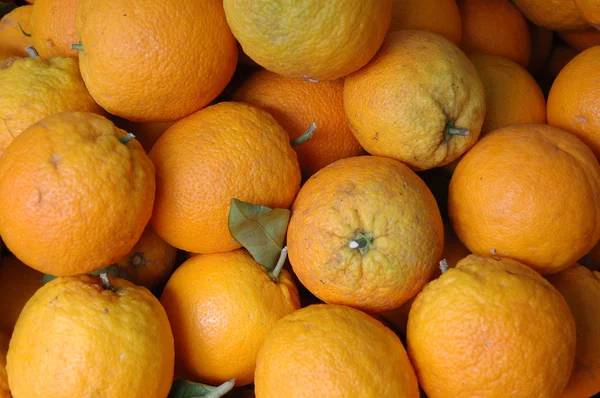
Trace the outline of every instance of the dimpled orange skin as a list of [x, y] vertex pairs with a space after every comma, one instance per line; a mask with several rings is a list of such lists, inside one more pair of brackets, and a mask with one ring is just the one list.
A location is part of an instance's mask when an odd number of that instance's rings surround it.
[[600, 30], [593, 28], [588, 28], [590, 29], [573, 30], [557, 32], [559, 37], [564, 41], [571, 47], [575, 49], [579, 52], [581, 52], [591, 47], [600, 46]]
[[457, 5], [456, 0], [392, 0], [392, 17], [389, 32], [404, 29], [419, 29], [426, 30], [441, 34], [456, 44], [460, 44], [462, 33], [462, 25], [460, 13]]
[[98, 276], [81, 275], [54, 279], [38, 290], [26, 305], [13, 333], [7, 356], [7, 368], [9, 385], [14, 396], [26, 398], [41, 397], [70, 398], [74, 397], [163, 398], [167, 396], [173, 379], [174, 365], [174, 342], [167, 316], [158, 299], [146, 289], [115, 277], [109, 277], [113, 290], [104, 289]]
[[416, 398], [420, 395], [413, 367], [399, 338], [379, 321], [360, 311], [349, 307], [324, 304], [315, 304], [301, 309], [281, 319], [267, 336], [258, 354], [255, 381], [255, 398], [306, 397], [317, 397], [326, 395], [332, 397], [363, 397], [367, 398], [396, 397]]
[[6, 355], [8, 350], [10, 338], [8, 334], [1, 330], [0, 331], [0, 398], [12, 398], [10, 392], [8, 384], [8, 378], [6, 372]]
[[238, 102], [223, 102], [205, 108], [175, 123], [156, 142], [149, 154], [156, 167], [157, 195], [151, 223], [158, 235], [173, 246], [186, 251], [198, 253], [219, 252], [233, 250], [242, 246], [230, 235], [228, 225], [230, 203], [233, 198], [246, 202], [270, 207], [289, 208], [300, 186], [301, 176], [296, 154], [290, 145], [288, 135], [269, 113], [254, 106]]
[[207, 105], [223, 90], [232, 77], [236, 67], [238, 54], [235, 40], [226, 22], [221, 0], [180, 1], [176, 0], [125, 0], [117, 2], [102, 0], [80, 0], [76, 12], [76, 30], [83, 46], [79, 59], [82, 76], [91, 94], [100, 105], [112, 114], [134, 121], [146, 122], [175, 120], [190, 114]]
[[600, 92], [597, 88], [600, 77], [600, 45], [588, 49], [575, 56], [560, 72], [554, 81], [548, 96], [547, 107], [548, 124], [561, 128], [577, 136], [593, 150], [596, 156], [600, 156]]
[[37, 0], [33, 6], [33, 10], [31, 14], [31, 28], [30, 33], [33, 44], [41, 57], [46, 58], [54, 56], [61, 56], [77, 58], [79, 53], [70, 46], [78, 42], [78, 38], [76, 33], [75, 20], [76, 10], [79, 0]]
[[278, 284], [272, 281], [265, 268], [259, 265], [244, 248], [228, 252], [196, 255], [189, 259], [178, 268], [167, 283], [160, 299], [167, 313], [174, 332], [178, 368], [182, 367], [185, 373], [196, 379], [217, 385], [236, 377], [236, 386], [251, 384], [254, 378], [256, 356], [265, 336], [280, 318], [300, 308], [300, 298], [290, 273], [284, 269], [280, 272]]
[[527, 19], [538, 25], [545, 27], [552, 30], [558, 30], [581, 29], [589, 26], [582, 16], [574, 0], [510, 0], [517, 6]]
[[[415, 170], [424, 170], [445, 165], [456, 159], [477, 141], [485, 114], [485, 98], [483, 86], [475, 68], [464, 53], [454, 44], [442, 36], [431, 32], [406, 29], [390, 33], [379, 52], [367, 66], [347, 77], [345, 81], [344, 94], [345, 112], [353, 132], [365, 150], [372, 155], [391, 157], [406, 163]], [[453, 122], [455, 127], [470, 130], [467, 136], [444, 134], [448, 122]]]
[[[32, 13], [33, 5], [25, 5], [16, 8], [9, 13], [3, 16], [0, 20], [0, 48], [3, 50], [9, 51], [15, 55], [24, 57], [28, 55], [24, 48], [33, 45], [32, 38], [25, 35], [21, 30], [22, 27], [24, 32], [31, 33], [30, 17]], [[22, 26], [19, 29], [19, 23]]]
[[600, 208], [600, 166], [590, 149], [574, 136], [562, 130], [544, 125], [533, 125], [507, 126], [487, 134], [462, 158], [455, 170], [449, 185], [448, 212], [455, 232], [468, 249], [477, 254], [510, 257], [526, 264], [543, 274], [551, 274], [566, 268], [590, 251], [600, 237], [600, 224], [598, 220]]
[[575, 3], [584, 19], [590, 24], [596, 28], [600, 29], [600, 0], [574, 0]]
[[574, 319], [562, 295], [537, 273], [528, 267], [514, 260], [470, 255], [440, 277], [428, 284], [415, 300], [410, 310], [407, 328], [407, 349], [422, 388], [429, 398], [466, 397], [480, 396], [499, 397], [517, 396], [525, 398], [558, 397], [570, 377], [576, 351], [576, 333]]
[[234, 100], [247, 102], [267, 110], [288, 133], [290, 139], [294, 140], [301, 136], [313, 122], [317, 128], [310, 139], [293, 147], [297, 154], [299, 163], [304, 176], [308, 177], [329, 164], [339, 159], [358, 155], [362, 152], [362, 148], [352, 133], [346, 119], [343, 106], [343, 79], [333, 81], [313, 82], [294, 80], [263, 69], [250, 76], [244, 83], [233, 95]]
[[392, 9], [392, 0], [307, 0], [300, 2], [286, 2], [284, 7], [280, 1], [271, 0], [247, 1], [243, 0], [224, 0], [223, 4], [228, 24], [243, 50], [253, 61], [270, 71], [292, 78], [303, 80], [334, 80], [342, 78], [367, 64], [381, 46], [390, 24]]
[[38, 57], [34, 58], [19, 58], [7, 61], [5, 65], [0, 64], [0, 86], [4, 89], [0, 90], [0, 154], [8, 147], [15, 137], [28, 127], [46, 116], [65, 111], [81, 111], [102, 114], [103, 110], [91, 97], [81, 77], [78, 64], [76, 60], [64, 57], [57, 57], [47, 60]]
[[[442, 255], [444, 236], [442, 220], [435, 199], [423, 181], [405, 165], [393, 159], [371, 156], [361, 156], [340, 160], [317, 172], [303, 185], [293, 205], [287, 234], [288, 256], [294, 272], [305, 287], [318, 298], [327, 303], [348, 305], [372, 313], [388, 311], [401, 305], [415, 295], [431, 277]], [[359, 239], [362, 234], [371, 242], [364, 254], [348, 245], [354, 240]]]
[[19, 315], [26, 303], [37, 290], [43, 285], [42, 280], [43, 274], [24, 264], [20, 260], [13, 256], [6, 256], [1, 259], [0, 264], [0, 329], [10, 334], [13, 330]]
[[96, 114], [80, 112], [63, 112], [48, 117], [30, 127], [18, 136], [0, 158], [0, 235], [11, 252], [28, 265], [44, 273], [61, 276], [85, 273], [107, 266], [125, 256], [138, 240], [151, 216], [155, 192], [154, 169], [153, 164], [137, 141], [133, 140], [124, 145], [119, 141], [127, 132], [118, 129], [107, 119]]
[[577, 263], [561, 272], [547, 277], [548, 281], [563, 295], [568, 304], [575, 319], [577, 334], [577, 348], [573, 372], [568, 383], [560, 398], [569, 398], [590, 397], [600, 391], [600, 321], [598, 317], [600, 298], [600, 273], [596, 271], [591, 271]]

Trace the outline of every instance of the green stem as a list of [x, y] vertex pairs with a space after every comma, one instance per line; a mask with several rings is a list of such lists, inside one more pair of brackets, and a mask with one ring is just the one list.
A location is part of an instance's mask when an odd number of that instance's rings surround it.
[[26, 51], [29, 57], [34, 58], [39, 57], [39, 54], [36, 49], [32, 46], [27, 46], [26, 48], [25, 46], [25, 51]]
[[357, 249], [364, 257], [369, 250], [372, 242], [372, 238], [370, 235], [360, 232], [355, 235], [355, 237], [349, 242], [348, 247], [351, 249]]
[[20, 20], [18, 23], [18, 26], [20, 30], [23, 34], [24, 35], [27, 37], [31, 37], [31, 34], [30, 33], [26, 33], [22, 27]]
[[82, 43], [75, 43], [71, 45], [71, 49], [78, 51], [82, 51], [84, 50], [83, 45]]
[[447, 271], [449, 267], [447, 262], [445, 258], [439, 262], [439, 267], [443, 275], [446, 271]]
[[101, 273], [99, 276], [101, 280], [101, 284], [103, 289], [108, 290], [113, 290], [113, 287], [108, 277], [107, 273]]
[[232, 390], [235, 384], [235, 382], [236, 378], [231, 380], [227, 381], [220, 385], [214, 388], [211, 392], [204, 396], [204, 398], [220, 398]]
[[119, 139], [120, 142], [125, 145], [126, 144], [130, 141], [135, 138], [135, 135], [131, 133], [127, 133], [126, 135]]
[[317, 127], [315, 123], [313, 122], [305, 132], [297, 138], [293, 140], [290, 141], [291, 145], [294, 146], [299, 145], [312, 138], [313, 134]]
[[446, 123], [445, 132], [446, 137], [451, 136], [467, 136], [471, 133], [469, 129], [462, 128], [458, 128], [454, 126], [454, 121], [450, 120]]
[[273, 282], [278, 283], [279, 279], [279, 275], [284, 265], [287, 255], [288, 249], [286, 245], [281, 251], [277, 264], [271, 272], [269, 272], [269, 276]]

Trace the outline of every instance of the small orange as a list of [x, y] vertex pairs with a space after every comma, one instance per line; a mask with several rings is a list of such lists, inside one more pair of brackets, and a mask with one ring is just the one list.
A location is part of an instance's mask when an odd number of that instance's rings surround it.
[[589, 29], [562, 31], [558, 32], [558, 36], [563, 40], [571, 47], [575, 49], [580, 52], [592, 47], [596, 46], [600, 46], [600, 30], [593, 28], [587, 28]]
[[166, 284], [160, 299], [166, 311], [173, 329], [176, 350], [177, 366], [182, 368], [184, 373], [197, 380], [217, 385], [234, 378], [237, 386], [253, 383], [256, 357], [265, 336], [280, 318], [300, 308], [300, 300], [291, 274], [283, 268], [276, 278], [269, 275], [268, 270], [257, 263], [244, 248], [228, 252], [196, 255], [184, 262], [174, 273]]
[[148, 223], [142, 234], [138, 241], [127, 255], [115, 263], [115, 265], [125, 270], [136, 282], [152, 291], [164, 285], [174, 270], [176, 265], [177, 249], [169, 244], [159, 237]]
[[154, 166], [141, 146], [136, 140], [126, 141], [126, 133], [103, 116], [84, 112], [62, 112], [47, 117], [28, 128], [15, 139], [0, 158], [0, 235], [9, 249], [26, 264], [42, 272], [57, 276], [72, 275], [89, 272], [112, 264], [127, 254], [138, 240], [151, 216], [155, 192]]
[[582, 16], [588, 23], [597, 28], [600, 29], [600, 0], [574, 0], [574, 1], [580, 12]]
[[563, 44], [558, 44], [554, 46], [546, 63], [540, 72], [539, 72], [537, 77], [544, 92], [547, 96], [551, 88], [554, 81], [560, 72], [573, 58], [579, 54], [579, 52], [571, 47]]
[[346, 119], [343, 106], [343, 91], [344, 83], [342, 79], [332, 81], [310, 82], [291, 79], [263, 69], [254, 73], [233, 95], [233, 100], [246, 102], [260, 107], [268, 111], [286, 131], [292, 140], [298, 139], [307, 129], [311, 123], [315, 123], [316, 129], [311, 139], [293, 147], [297, 154], [300, 167], [304, 177], [309, 177], [320, 169], [337, 160], [344, 158], [359, 155], [363, 149], [352, 133]]
[[132, 122], [128, 120], [114, 116], [110, 117], [117, 127], [135, 135], [135, 137], [146, 151], [149, 152], [160, 136], [170, 127], [175, 123], [175, 121], [159, 122]]
[[456, 0], [392, 0], [392, 17], [389, 32], [405, 29], [416, 29], [425, 30], [441, 34], [457, 45], [460, 44], [462, 33], [462, 26], [460, 13], [457, 5]]
[[575, 56], [560, 72], [554, 81], [548, 96], [547, 107], [548, 124], [561, 128], [577, 136], [593, 150], [596, 156], [600, 156], [600, 92], [597, 85], [600, 78], [600, 45], [588, 49]]
[[0, 264], [0, 331], [4, 331], [10, 335], [25, 304], [38, 289], [43, 285], [42, 280], [43, 274], [24, 264], [20, 260], [13, 256], [2, 257]]
[[348, 305], [372, 313], [388, 311], [401, 305], [415, 295], [431, 277], [441, 258], [443, 247], [443, 224], [435, 199], [423, 181], [406, 165], [393, 159], [374, 156], [358, 156], [337, 161], [316, 173], [303, 185], [294, 202], [287, 233], [290, 263], [300, 282], [315, 296], [327, 303]]
[[574, 362], [576, 347], [575, 321], [562, 295], [534, 270], [514, 260], [469, 255], [437, 279], [429, 283], [417, 297], [410, 310], [407, 327], [407, 348], [421, 386], [429, 398], [506, 397], [536, 398], [541, 397], [558, 397], [568, 381]]
[[116, 277], [82, 275], [75, 277], [60, 277], [49, 282], [37, 291], [25, 306], [12, 335], [7, 356], [7, 369], [9, 384], [13, 396], [22, 398], [45, 397], [65, 398], [80, 397], [145, 398], [165, 398], [169, 392], [173, 380], [174, 364], [174, 340], [168, 318], [158, 299], [147, 290]]
[[223, 4], [228, 24], [244, 52], [258, 64], [268, 70], [291, 78], [314, 81], [331, 80], [342, 78], [366, 65], [375, 54], [381, 45], [389, 28], [392, 11], [392, 0], [349, 0], [341, 1], [319, 0], [307, 0], [300, 2], [289, 2], [284, 5], [279, 0], [261, 0], [257, 1], [235, 0], [224, 0]]
[[272, 208], [289, 208], [300, 186], [301, 176], [296, 154], [290, 144], [287, 133], [268, 112], [255, 106], [238, 102], [223, 102], [207, 107], [175, 123], [156, 142], [149, 154], [156, 168], [157, 194], [151, 223], [158, 235], [170, 244], [182, 250], [198, 253], [221, 252], [242, 247], [231, 235], [228, 228], [228, 220], [230, 204], [233, 198], [243, 201]]
[[483, 83], [486, 100], [486, 112], [480, 137], [498, 128], [513, 124], [522, 124], [535, 123], [542, 124], [546, 123], [546, 102], [543, 92], [536, 81], [525, 68], [510, 60], [500, 56], [478, 53], [469, 57], [476, 69]]
[[10, 392], [8, 383], [8, 379], [6, 371], [6, 355], [8, 350], [10, 338], [8, 334], [1, 330], [0, 331], [0, 398], [12, 398]]
[[30, 17], [32, 13], [33, 5], [25, 5], [16, 8], [4, 16], [0, 20], [0, 48], [6, 51], [10, 51], [15, 55], [24, 57], [27, 56], [26, 47], [33, 45], [33, 39], [22, 32], [31, 33]]
[[301, 309], [281, 319], [268, 334], [258, 354], [255, 380], [256, 398], [307, 397], [327, 396], [334, 397], [362, 397], [366, 398], [397, 397], [416, 398], [420, 396], [415, 373], [400, 339], [388, 328], [379, 321], [360, 311], [349, 307], [325, 304], [314, 304]]
[[78, 42], [75, 25], [75, 18], [77, 5], [80, 0], [37, 0], [33, 6], [33, 10], [31, 14], [31, 38], [36, 49], [42, 58], [48, 58], [54, 56], [61, 56], [77, 58], [79, 53], [70, 46]]
[[563, 130], [545, 125], [528, 124], [508, 126], [489, 133], [480, 140], [459, 162], [450, 181], [448, 201], [448, 211], [455, 232], [468, 249], [479, 255], [495, 255], [512, 258], [528, 265], [544, 275], [561, 271], [571, 265], [590, 250], [600, 238], [600, 225], [597, 221], [600, 213], [600, 166], [591, 150], [579, 139]]
[[547, 277], [548, 281], [563, 295], [574, 317], [577, 331], [577, 348], [573, 372], [568, 384], [560, 397], [565, 398], [591, 397], [600, 392], [600, 338], [600, 319], [597, 315], [600, 311], [600, 273], [590, 270], [578, 264], [561, 271], [562, 272]]
[[480, 52], [504, 57], [524, 67], [528, 65], [531, 54], [531, 39], [527, 22], [517, 7], [508, 0], [460, 0], [459, 7], [463, 29], [462, 38], [460, 46], [468, 55]]
[[582, 16], [574, 0], [511, 0], [528, 19], [537, 25], [542, 26], [551, 30], [558, 30], [581, 29], [589, 26]]
[[344, 109], [353, 132], [365, 150], [372, 155], [389, 157], [402, 161], [415, 170], [424, 170], [442, 166], [453, 161], [470, 148], [478, 140], [485, 113], [485, 96], [483, 86], [475, 68], [464, 53], [454, 44], [444, 37], [432, 32], [407, 29], [389, 33], [381, 49], [368, 65], [346, 78], [344, 90]]

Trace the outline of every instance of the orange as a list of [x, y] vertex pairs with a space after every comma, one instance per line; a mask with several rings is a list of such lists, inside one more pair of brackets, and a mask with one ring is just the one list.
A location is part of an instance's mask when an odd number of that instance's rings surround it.
[[352, 133], [346, 119], [343, 106], [343, 91], [344, 83], [342, 79], [315, 83], [291, 79], [263, 69], [253, 74], [233, 95], [234, 100], [249, 103], [260, 107], [268, 111], [286, 131], [292, 140], [298, 139], [307, 129], [311, 123], [315, 123], [316, 129], [311, 139], [293, 147], [297, 154], [300, 167], [304, 177], [308, 177], [320, 169], [337, 160], [348, 157], [355, 156], [361, 153], [362, 148]]
[[349, 0], [341, 1], [315, 0], [287, 3], [283, 6], [279, 0], [264, 0], [249, 2], [245, 0], [224, 0], [223, 4], [228, 24], [244, 52], [255, 62], [266, 69], [291, 78], [315, 81], [339, 79], [357, 70], [367, 64], [381, 46], [390, 24], [392, 11], [392, 0]]
[[559, 44], [554, 46], [548, 59], [542, 70], [540, 72], [537, 77], [541, 87], [547, 97], [548, 94], [555, 79], [563, 68], [579, 53], [577, 50], [563, 44]]
[[560, 72], [554, 81], [549, 93], [547, 105], [547, 112], [548, 124], [561, 128], [574, 134], [586, 143], [594, 152], [596, 156], [600, 156], [600, 92], [597, 88], [598, 79], [600, 79], [600, 45], [588, 49], [575, 56]]
[[33, 40], [22, 32], [31, 33], [30, 17], [32, 13], [33, 5], [25, 5], [16, 8], [4, 16], [0, 20], [0, 47], [3, 50], [9, 51], [16, 55], [25, 57], [27, 54], [24, 48], [33, 45]]
[[43, 274], [29, 267], [13, 256], [2, 257], [0, 264], [0, 330], [5, 332], [11, 334], [21, 311], [31, 296], [43, 285], [41, 279]]
[[0, 62], [0, 68], [1, 70], [4, 66], [5, 62], [10, 58], [18, 57], [18, 55], [15, 51], [9, 50], [2, 48], [0, 48]]
[[437, 279], [428, 284], [415, 300], [409, 314], [407, 329], [407, 348], [421, 386], [429, 398], [448, 397], [471, 397], [475, 396], [496, 397], [518, 396], [523, 398], [558, 397], [567, 383], [573, 367], [576, 347], [575, 322], [563, 297], [551, 284], [530, 268], [514, 260], [470, 255]]
[[575, 0], [511, 0], [518, 7], [525, 17], [537, 25], [542, 26], [551, 30], [558, 30], [581, 29], [588, 26], [575, 3]]
[[177, 364], [195, 379], [217, 385], [234, 378], [237, 386], [253, 383], [256, 356], [265, 336], [282, 317], [300, 308], [300, 299], [291, 275], [285, 268], [273, 280], [265, 268], [259, 265], [244, 248], [229, 252], [197, 255], [184, 262], [169, 279], [160, 299], [167, 313], [173, 329], [176, 350]]
[[459, 6], [463, 29], [462, 39], [459, 46], [468, 54], [481, 52], [504, 57], [517, 63], [524, 67], [528, 65], [531, 54], [531, 38], [526, 20], [518, 9], [508, 0], [463, 0], [459, 2]]
[[157, 140], [167, 129], [175, 123], [175, 121], [159, 122], [149, 122], [145, 123], [141, 122], [133, 122], [117, 117], [113, 117], [111, 118], [117, 127], [118, 127], [130, 133], [134, 134], [136, 138], [147, 152], [149, 152]]
[[404, 347], [396, 335], [376, 319], [358, 310], [343, 306], [323, 304], [315, 304], [301, 309], [281, 319], [266, 337], [258, 355], [255, 379], [256, 398], [303, 397], [327, 396], [334, 397], [363, 397], [367, 398], [392, 397], [418, 398], [419, 394], [417, 379]]
[[588, 23], [597, 28], [600, 29], [600, 0], [575, 0], [574, 1], [580, 12], [582, 16]]
[[344, 103], [345, 111], [353, 132], [364, 149], [372, 155], [389, 157], [402, 161], [415, 170], [423, 170], [445, 165], [456, 159], [477, 141], [485, 114], [485, 96], [481, 81], [474, 66], [457, 46], [439, 34], [416, 30], [401, 30], [389, 34], [381, 49], [369, 64], [346, 78], [344, 90]]
[[137, 243], [127, 255], [115, 263], [115, 265], [125, 270], [133, 279], [137, 283], [144, 286], [152, 291], [163, 286], [166, 282], [174, 270], [176, 265], [177, 249], [166, 242], [159, 237], [148, 223]]
[[543, 274], [551, 274], [565, 269], [587, 253], [596, 243], [600, 237], [600, 225], [597, 221], [600, 209], [600, 165], [591, 151], [585, 144], [574, 136], [560, 129], [543, 125], [530, 124], [504, 127], [486, 135], [463, 157], [456, 167], [449, 186], [448, 212], [455, 232], [469, 250], [478, 255], [495, 255], [512, 258], [528, 265]]
[[204, 0], [189, 2], [182, 2], [178, 0], [130, 0], [116, 4], [108, 1], [80, 0], [76, 12], [76, 31], [83, 47], [79, 55], [79, 60], [82, 76], [91, 94], [100, 105], [112, 114], [131, 120], [145, 122], [175, 120], [192, 113], [209, 104], [225, 87], [234, 73], [238, 54], [235, 40], [226, 22], [221, 0]]
[[8, 384], [8, 378], [6, 372], [6, 355], [8, 350], [10, 337], [4, 332], [0, 330], [0, 398], [12, 398], [10, 392]]
[[47, 117], [27, 129], [17, 137], [0, 158], [0, 235], [9, 249], [26, 264], [42, 272], [58, 276], [86, 273], [110, 265], [127, 254], [139, 239], [151, 215], [155, 193], [154, 166], [139, 143], [134, 140], [125, 143], [125, 132], [116, 128], [109, 120], [96, 114], [81, 112], [62, 112]]
[[303, 185], [294, 202], [287, 233], [287, 241], [290, 262], [300, 282], [315, 296], [327, 303], [348, 305], [372, 313], [388, 311], [401, 305], [415, 295], [431, 277], [441, 258], [444, 240], [442, 219], [434, 197], [423, 181], [404, 164], [393, 159], [374, 156], [358, 156], [337, 161], [316, 173]]
[[600, 46], [600, 30], [592, 28], [587, 28], [589, 29], [562, 31], [558, 32], [558, 36], [563, 40], [571, 47], [575, 49], [580, 52], [592, 47], [596, 46]]
[[578, 263], [561, 272], [547, 277], [548, 281], [563, 295], [574, 317], [577, 331], [577, 347], [573, 372], [569, 381], [561, 396], [563, 398], [591, 397], [600, 392], [600, 360], [600, 319], [598, 318], [600, 298], [600, 273], [589, 270]]
[[58, 55], [62, 56], [78, 58], [78, 52], [72, 49], [71, 45], [78, 42], [75, 26], [75, 17], [78, 0], [37, 0], [33, 6], [33, 10], [31, 14], [31, 38], [36, 49], [42, 58], [47, 58]]
[[97, 397], [132, 398], [137, 397], [162, 398], [167, 396], [173, 379], [174, 359], [174, 342], [167, 316], [158, 299], [145, 288], [136, 286], [123, 279], [112, 277], [103, 280], [99, 276], [81, 275], [81, 276], [56, 278], [40, 288], [27, 303], [18, 321], [12, 336], [7, 356], [7, 369], [10, 388], [14, 397]]
[[57, 57], [47, 60], [40, 57], [28, 58], [15, 58], [0, 64], [0, 119], [5, 120], [0, 125], [0, 156], [10, 144], [23, 130], [47, 116], [64, 111], [77, 111], [92, 112], [102, 114], [103, 110], [96, 104], [90, 95], [81, 77], [78, 66], [77, 61], [71, 58]]
[[550, 30], [534, 24], [529, 21], [527, 21], [530, 33], [531, 51], [530, 61], [527, 68], [529, 72], [535, 75], [543, 68], [552, 50], [554, 39], [554, 32]]
[[268, 112], [257, 107], [239, 102], [223, 102], [205, 108], [175, 123], [159, 138], [150, 152], [150, 156], [156, 168], [157, 194], [151, 223], [158, 235], [170, 244], [182, 250], [198, 253], [219, 252], [233, 250], [242, 246], [231, 236], [228, 227], [228, 219], [231, 200], [235, 198], [242, 201], [274, 208], [289, 208], [300, 186], [301, 176], [296, 155], [290, 144], [288, 135]]
[[461, 18], [457, 4], [455, 0], [392, 0], [392, 16], [389, 31], [395, 31], [405, 29], [416, 29], [425, 30], [441, 34], [459, 46], [462, 34], [462, 27]]
[[526, 69], [514, 62], [499, 56], [478, 53], [469, 57], [474, 65], [483, 83], [486, 100], [486, 112], [480, 137], [488, 132], [511, 124], [546, 123], [546, 100], [542, 91], [535, 79], [529, 73]]

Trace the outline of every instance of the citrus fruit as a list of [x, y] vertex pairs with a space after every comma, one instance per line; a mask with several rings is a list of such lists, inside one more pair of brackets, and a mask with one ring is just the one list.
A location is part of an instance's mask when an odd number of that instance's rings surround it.
[[16, 8], [4, 16], [0, 20], [0, 47], [2, 50], [9, 51], [15, 55], [22, 56], [27, 56], [26, 47], [33, 45], [33, 40], [22, 32], [31, 33], [30, 17], [32, 13], [33, 5], [25, 5]]
[[31, 125], [47, 116], [64, 111], [81, 111], [102, 114], [103, 112], [90, 95], [81, 77], [78, 65], [76, 60], [64, 57], [56, 57], [46, 60], [40, 57], [12, 58], [6, 62], [0, 64], [0, 119], [5, 120], [0, 125], [0, 154], [4, 152], [13, 140], [24, 130]]
[[9, 344], [10, 339], [8, 334], [1, 330], [0, 331], [0, 398], [12, 398], [9, 388], [8, 383], [8, 378], [6, 372], [6, 355], [8, 350]]
[[11, 252], [26, 264], [44, 273], [61, 276], [85, 273], [108, 266], [126, 255], [139, 239], [151, 216], [155, 192], [154, 167], [139, 143], [134, 140], [127, 142], [127, 134], [101, 115], [83, 112], [62, 112], [47, 117], [28, 128], [15, 139], [0, 159], [0, 235]]
[[524, 67], [528, 65], [531, 54], [531, 38], [526, 20], [519, 10], [508, 0], [460, 0], [459, 7], [462, 23], [462, 39], [459, 47], [469, 55], [480, 52], [504, 57]]
[[600, 78], [600, 45], [588, 49], [575, 56], [559, 73], [551, 87], [547, 103], [547, 114], [548, 124], [565, 130], [577, 136], [593, 150], [596, 156], [600, 156], [600, 93], [597, 89], [597, 83]]
[[19, 315], [26, 303], [37, 290], [43, 285], [42, 280], [43, 274], [24, 264], [20, 260], [13, 256], [7, 256], [1, 258], [0, 265], [0, 330], [5, 332], [11, 334], [18, 319]]
[[577, 30], [562, 31], [558, 32], [558, 36], [570, 46], [580, 52], [592, 47], [596, 46], [600, 46], [600, 30], [592, 28]]
[[562, 295], [534, 270], [514, 260], [470, 255], [437, 279], [428, 284], [415, 300], [410, 310], [407, 327], [407, 348], [421, 386], [429, 398], [482, 396], [558, 397], [569, 379], [573, 365], [576, 347], [575, 321]]
[[136, 138], [148, 153], [160, 136], [170, 127], [175, 123], [175, 121], [157, 122], [133, 122], [117, 117], [112, 117], [111, 119], [115, 124], [118, 127], [130, 133], [134, 134]]
[[284, 269], [275, 277], [268, 274], [267, 269], [259, 265], [244, 248], [228, 252], [196, 255], [185, 261], [170, 278], [163, 291], [160, 300], [167, 313], [173, 329], [178, 367], [195, 379], [217, 385], [234, 378], [237, 386], [253, 383], [256, 356], [266, 334], [279, 319], [300, 307], [299, 295], [290, 273]]
[[149, 154], [156, 168], [157, 194], [151, 223], [158, 235], [170, 244], [182, 250], [198, 253], [218, 252], [233, 250], [242, 246], [231, 235], [228, 228], [228, 217], [231, 200], [235, 199], [272, 208], [289, 208], [300, 186], [301, 176], [296, 154], [291, 146], [286, 132], [267, 111], [248, 104], [237, 102], [222, 102], [205, 108], [175, 123], [156, 142]]
[[124, 279], [86, 275], [56, 278], [41, 287], [27, 303], [18, 321], [12, 336], [7, 356], [7, 373], [12, 394], [16, 397], [90, 397], [94, 396], [115, 397], [167, 397], [173, 379], [174, 359], [174, 342], [168, 319], [158, 300], [146, 288], [135, 286]]
[[79, 0], [76, 12], [76, 30], [82, 46], [79, 56], [79, 60], [82, 76], [91, 94], [100, 105], [112, 114], [131, 120], [144, 122], [176, 120], [192, 113], [209, 104], [225, 87], [233, 75], [237, 61], [237, 46], [225, 19], [222, 0], [204, 0], [189, 2], [174, 0], [134, 0], [116, 3], [92, 0]]
[[72, 49], [71, 45], [78, 42], [75, 24], [76, 10], [79, 0], [37, 0], [32, 7], [31, 18], [31, 39], [35, 48], [42, 58], [48, 58], [54, 56], [61, 56], [77, 58], [78, 54], [76, 50]]
[[528, 265], [543, 274], [555, 273], [571, 265], [589, 251], [600, 238], [600, 224], [596, 221], [600, 210], [600, 165], [591, 151], [585, 144], [574, 136], [560, 129], [543, 125], [528, 124], [504, 127], [487, 134], [463, 157], [456, 167], [449, 186], [448, 212], [455, 232], [469, 250], [478, 255], [495, 255], [512, 258]]
[[443, 224], [435, 199], [423, 181], [406, 165], [393, 159], [374, 156], [358, 156], [337, 161], [316, 173], [303, 185], [293, 205], [287, 233], [290, 264], [301, 283], [315, 296], [327, 303], [348, 305], [369, 312], [384, 312], [399, 306], [416, 294], [429, 279], [441, 258], [443, 247]]
[[574, 317], [577, 331], [577, 347], [573, 372], [569, 381], [561, 396], [563, 398], [590, 397], [600, 392], [600, 378], [598, 377], [600, 370], [600, 322], [597, 315], [599, 311], [600, 293], [600, 273], [589, 270], [578, 263], [560, 272], [549, 276], [546, 279], [563, 295]]
[[294, 397], [310, 397], [327, 395], [333, 397], [399, 397], [416, 398], [420, 396], [413, 367], [399, 338], [378, 320], [358, 310], [344, 306], [324, 304], [314, 304], [296, 311], [282, 318], [268, 334], [258, 354], [255, 379], [255, 393], [257, 398]]
[[525, 17], [537, 25], [545, 27], [552, 30], [558, 30], [581, 29], [588, 26], [575, 3], [575, 0], [511, 0], [518, 7]]
[[580, 12], [582, 16], [588, 23], [597, 28], [600, 29], [600, 0], [575, 0], [574, 1]]
[[316, 129], [311, 138], [306, 141], [293, 146], [298, 156], [298, 161], [304, 177], [308, 177], [320, 169], [333, 162], [340, 159], [361, 154], [362, 148], [352, 133], [346, 119], [343, 106], [343, 91], [344, 83], [343, 79], [315, 83], [288, 78], [263, 69], [256, 72], [234, 93], [233, 99], [258, 106], [268, 111], [285, 130], [288, 134], [290, 139], [297, 140], [310, 127], [311, 123], [315, 123]]
[[275, 0], [262, 0], [250, 2], [243, 0], [224, 0], [223, 4], [228, 24], [244, 52], [258, 64], [268, 70], [291, 78], [315, 81], [339, 79], [366, 65], [381, 46], [390, 24], [392, 9], [392, 0], [345, 0], [341, 1], [313, 0], [283, 4]]
[[448, 164], [470, 148], [478, 139], [485, 112], [485, 97], [482, 83], [473, 65], [459, 48], [440, 34], [409, 29], [389, 33], [381, 49], [369, 64], [346, 78], [344, 90], [344, 109], [353, 132], [364, 149], [372, 155], [391, 157], [406, 163], [415, 170], [424, 170]]
[[395, 31], [405, 29], [416, 29], [425, 30], [441, 34], [457, 45], [460, 44], [462, 33], [462, 23], [458, 7], [455, 0], [392, 0], [392, 16], [389, 31]]

